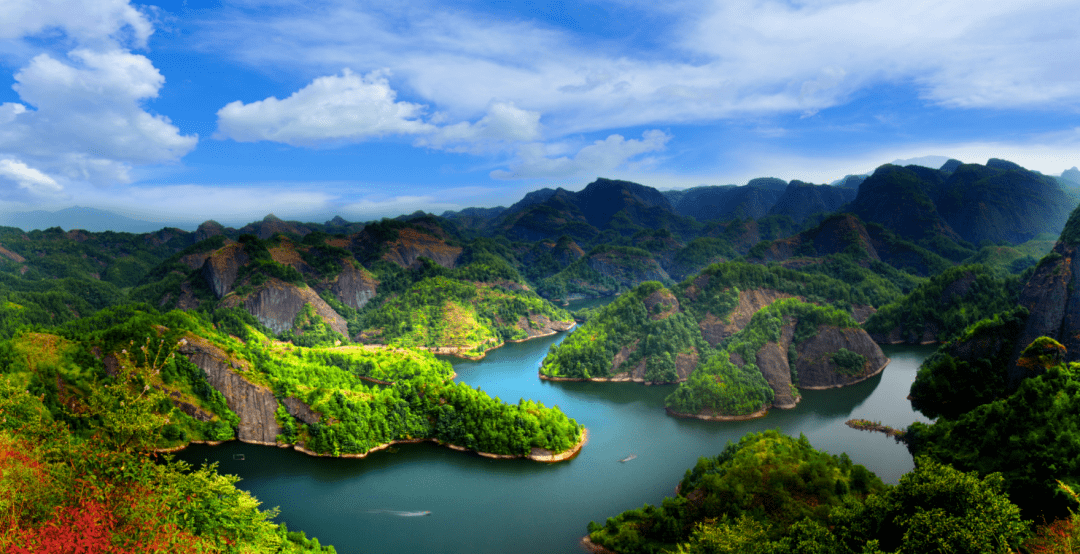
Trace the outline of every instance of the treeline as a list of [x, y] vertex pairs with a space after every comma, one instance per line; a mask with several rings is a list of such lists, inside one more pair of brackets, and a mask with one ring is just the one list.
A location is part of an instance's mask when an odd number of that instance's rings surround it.
[[796, 440], [773, 430], [745, 436], [714, 458], [701, 458], [695, 467], [687, 471], [673, 498], [666, 498], [660, 506], [647, 505], [608, 519], [605, 524], [589, 523], [590, 541], [621, 554], [676, 552], [683, 554], [750, 554], [902, 552], [1012, 553], [1029, 534], [1029, 527], [1005, 493], [1001, 476], [982, 478], [921, 458], [914, 471], [901, 477], [899, 485], [888, 487], [863, 466], [853, 464], [846, 454], [835, 456], [813, 449], [804, 436]]

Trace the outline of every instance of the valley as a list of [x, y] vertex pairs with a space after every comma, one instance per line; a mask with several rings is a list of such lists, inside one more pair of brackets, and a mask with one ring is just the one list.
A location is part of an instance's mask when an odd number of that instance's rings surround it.
[[[420, 539], [429, 551], [489, 551], [460, 522], [471, 519], [501, 528], [490, 544], [532, 551], [568, 550], [588, 531], [588, 544], [620, 553], [737, 551], [743, 539], [761, 544], [762, 552], [790, 551], [792, 542], [854, 553], [873, 543], [904, 552], [909, 539], [889, 523], [855, 524], [899, 517], [878, 505], [916, 481], [961, 483], [952, 494], [994, 501], [949, 515], [962, 520], [979, 510], [992, 514], [988, 535], [959, 549], [1006, 551], [1045, 531], [1049, 521], [1076, 522], [1067, 488], [1079, 480], [1075, 361], [1080, 354], [1075, 251], [1080, 241], [1080, 197], [1057, 179], [993, 158], [984, 165], [949, 161], [940, 168], [887, 166], [828, 185], [761, 177], [746, 184], [665, 191], [626, 181], [598, 179], [577, 192], [550, 188], [533, 191], [512, 206], [405, 215], [380, 221], [305, 223], [268, 216], [236, 230], [208, 220], [192, 232], [168, 228], [149, 233], [0, 227], [0, 467], [14, 471], [0, 485], [13, 495], [29, 494], [38, 481], [50, 483], [33, 503], [12, 504], [1, 546], [42, 539], [42, 530], [81, 510], [107, 510], [101, 532], [127, 545], [168, 545], [171, 537], [189, 537], [208, 551], [396, 551]], [[274, 487], [294, 488], [293, 495], [343, 503], [341, 493], [383, 502], [321, 522], [316, 506], [291, 501]], [[410, 483], [417, 471], [397, 459], [413, 460], [450, 484], [391, 492], [385, 483]], [[843, 426], [855, 416], [904, 430], [901, 441]], [[939, 498], [912, 498], [913, 522], [938, 508]], [[474, 513], [452, 507], [452, 495], [477, 495]], [[435, 517], [385, 524], [386, 514], [425, 512]], [[370, 528], [359, 542], [339, 531], [353, 521]], [[525, 524], [529, 505], [555, 514]], [[526, 484], [553, 496], [529, 502]], [[343, 482], [337, 492], [303, 475]], [[303, 474], [277, 472], [278, 465], [304, 467]], [[194, 469], [204, 456], [221, 465]], [[56, 507], [53, 517], [34, 506]]]

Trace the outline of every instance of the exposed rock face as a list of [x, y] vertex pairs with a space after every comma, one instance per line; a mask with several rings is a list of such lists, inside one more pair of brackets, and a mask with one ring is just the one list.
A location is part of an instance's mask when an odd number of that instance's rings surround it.
[[793, 295], [769, 289], [751, 289], [739, 292], [739, 304], [725, 322], [710, 314], [699, 323], [703, 337], [711, 346], [715, 346], [725, 339], [743, 329], [757, 311], [780, 299], [794, 297]]
[[0, 245], [0, 256], [4, 257], [8, 259], [17, 263], [21, 263], [25, 262], [25, 258], [18, 254], [7, 249]]
[[287, 397], [282, 402], [288, 413], [293, 417], [306, 424], [311, 425], [320, 421], [321, 415], [316, 412], [303, 402], [293, 397]]
[[238, 374], [236, 370], [247, 371], [246, 363], [231, 359], [222, 349], [199, 337], [188, 336], [185, 342], [177, 350], [206, 373], [209, 384], [223, 395], [230, 410], [236, 413], [240, 420], [238, 432], [238, 439], [245, 442], [260, 444], [275, 444], [276, 436], [282, 432], [276, 422], [275, 413], [278, 404], [273, 394], [268, 388], [250, 383]]
[[575, 324], [574, 320], [566, 321], [551, 320], [547, 316], [538, 314], [529, 314], [529, 317], [521, 316], [517, 323], [517, 327], [523, 330], [527, 333], [529, 339], [550, 335], [559, 332], [567, 331], [573, 328]]
[[343, 303], [355, 309], [360, 309], [375, 296], [377, 283], [369, 273], [355, 267], [350, 262], [344, 262], [343, 270], [336, 277], [329, 287], [332, 295]]
[[[854, 384], [879, 373], [889, 362], [879, 347], [862, 329], [856, 328], [843, 329], [829, 326], [822, 326], [817, 334], [796, 346], [796, 373], [798, 377], [798, 388], [809, 389], [825, 389]], [[794, 336], [795, 322], [788, 321], [781, 330], [780, 341], [765, 343], [756, 354], [756, 365], [774, 392], [773, 407], [785, 409], [794, 408], [799, 400], [792, 394], [791, 368], [789, 352]], [[863, 370], [852, 375], [842, 373], [832, 358], [842, 348], [862, 355], [868, 360]], [[731, 354], [730, 361], [740, 367], [746, 363], [739, 355]]]
[[[820, 389], [837, 387], [860, 382], [880, 372], [889, 361], [880, 348], [863, 329], [856, 328], [842, 329], [834, 327], [822, 326], [817, 334], [797, 346], [798, 357], [796, 367], [800, 388], [811, 389]], [[860, 354], [866, 358], [867, 362], [863, 370], [853, 375], [846, 375], [838, 371], [838, 367], [832, 358], [841, 348]]]
[[173, 399], [172, 401], [175, 406], [183, 412], [197, 420], [203, 422], [210, 421], [213, 416], [209, 413], [194, 405], [180, 400]]
[[773, 406], [782, 409], [794, 408], [798, 401], [792, 393], [791, 388], [792, 383], [788, 352], [794, 333], [794, 324], [788, 323], [782, 329], [779, 343], [773, 342], [766, 343], [756, 354], [757, 366], [774, 392]]
[[[1060, 342], [1067, 350], [1066, 362], [1080, 361], [1080, 259], [1077, 255], [1078, 246], [1061, 241], [1057, 243], [1049, 256], [1039, 265], [1021, 293], [1019, 303], [1030, 311], [1025, 328], [1016, 344], [1013, 359], [1017, 359], [1024, 348], [1040, 336], [1047, 336]], [[1024, 369], [1013, 364], [1009, 371], [1008, 382], [1010, 387], [1017, 387], [1024, 374]], [[1078, 217], [1075, 211], [1073, 217]]]
[[659, 320], [668, 318], [678, 312], [680, 308], [678, 300], [670, 290], [663, 288], [654, 292], [642, 300], [651, 320]]
[[280, 333], [292, 328], [297, 314], [304, 308], [305, 304], [311, 304], [317, 314], [335, 331], [345, 336], [349, 335], [346, 321], [338, 314], [310, 288], [300, 288], [272, 277], [243, 301], [244, 308], [275, 333]]
[[384, 254], [383, 258], [406, 268], [419, 267], [419, 257], [425, 257], [446, 268], [454, 268], [463, 250], [461, 247], [451, 246], [439, 238], [411, 228], [404, 228], [399, 231], [397, 239], [389, 245], [389, 250]]
[[231, 289], [236, 280], [240, 268], [250, 261], [241, 244], [235, 243], [220, 248], [207, 258], [202, 267], [202, 274], [208, 285], [218, 298], [224, 297]]

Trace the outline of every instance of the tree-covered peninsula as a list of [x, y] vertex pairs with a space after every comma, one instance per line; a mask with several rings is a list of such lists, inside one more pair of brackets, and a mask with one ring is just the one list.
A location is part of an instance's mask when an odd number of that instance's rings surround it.
[[[682, 383], [666, 401], [669, 414], [721, 420], [763, 415], [769, 407], [791, 408], [799, 398], [797, 387], [824, 388], [855, 383], [879, 372], [887, 362], [879, 347], [862, 331], [849, 312], [834, 307], [865, 299], [858, 290], [835, 278], [776, 267], [732, 262], [716, 264], [671, 290], [656, 282], [643, 284], [598, 311], [576, 332], [551, 350], [539, 370], [542, 378], [557, 380], [631, 381], [650, 383]], [[811, 298], [825, 305], [807, 303], [798, 298]]]

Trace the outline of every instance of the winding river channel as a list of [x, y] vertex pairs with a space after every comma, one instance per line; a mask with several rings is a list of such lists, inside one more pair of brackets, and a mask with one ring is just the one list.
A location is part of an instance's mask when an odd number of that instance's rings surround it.
[[552, 383], [538, 379], [537, 370], [550, 345], [565, 338], [565, 333], [499, 348], [478, 362], [453, 361], [458, 379], [511, 403], [523, 397], [554, 405], [589, 428], [589, 441], [576, 459], [551, 465], [522, 460], [492, 460], [427, 443], [406, 445], [361, 459], [312, 458], [294, 451], [232, 442], [216, 447], [194, 445], [178, 455], [189, 462], [218, 461], [222, 472], [241, 476], [239, 486], [261, 499], [264, 508], [280, 506], [279, 521], [335, 546], [339, 553], [581, 553], [579, 542], [588, 524], [672, 495], [676, 484], [700, 456], [714, 455], [746, 433], [775, 428], [795, 436], [804, 433], [815, 447], [836, 454], [844, 452], [891, 484], [914, 465], [904, 446], [882, 434], [852, 430], [843, 424], [849, 418], [866, 418], [899, 428], [924, 417], [912, 411], [906, 397], [920, 362], [933, 351], [932, 347], [887, 347], [884, 352], [893, 360], [882, 374], [848, 388], [803, 392], [803, 400], [794, 410], [774, 410], [762, 419], [738, 422], [708, 422], [671, 418], [664, 413], [663, 400], [674, 386], [649, 387], [632, 383]]

